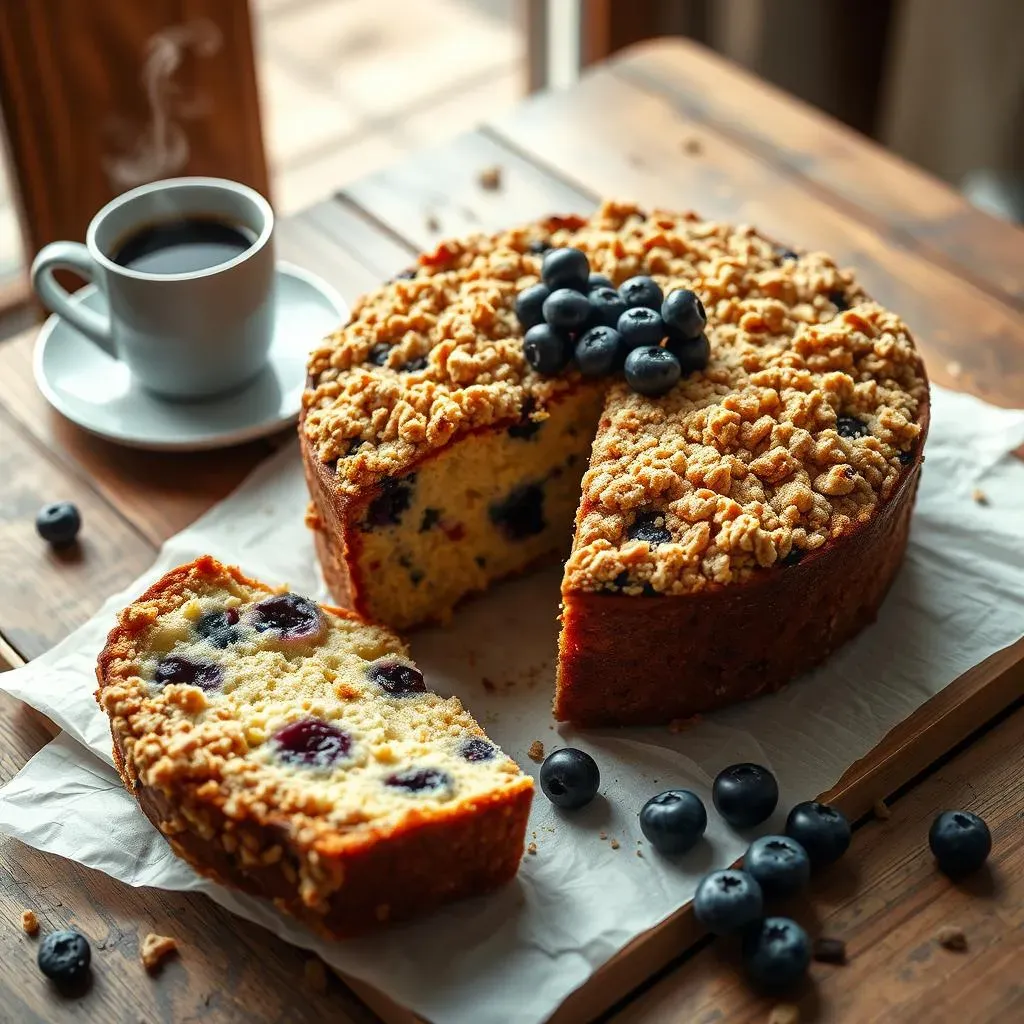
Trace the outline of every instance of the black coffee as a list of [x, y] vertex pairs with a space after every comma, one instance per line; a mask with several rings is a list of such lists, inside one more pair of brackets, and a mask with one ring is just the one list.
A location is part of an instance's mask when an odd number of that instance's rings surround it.
[[252, 245], [256, 236], [248, 228], [212, 218], [190, 217], [149, 224], [126, 238], [115, 250], [111, 258], [121, 266], [150, 274], [180, 274], [212, 268], [237, 257]]

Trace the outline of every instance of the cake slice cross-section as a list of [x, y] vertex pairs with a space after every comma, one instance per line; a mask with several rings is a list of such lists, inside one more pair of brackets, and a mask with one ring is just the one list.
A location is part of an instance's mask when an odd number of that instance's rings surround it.
[[121, 613], [99, 658], [97, 701], [109, 716], [115, 762], [126, 786], [175, 850], [203, 875], [268, 899], [325, 935], [342, 937], [422, 913], [454, 899], [486, 892], [509, 880], [519, 867], [533, 783], [485, 734], [456, 698], [434, 694], [400, 638], [352, 613], [269, 587], [206, 555], [166, 574]]

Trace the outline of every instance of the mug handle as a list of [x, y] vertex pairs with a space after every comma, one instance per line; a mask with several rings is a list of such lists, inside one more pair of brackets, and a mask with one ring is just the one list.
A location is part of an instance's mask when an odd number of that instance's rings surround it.
[[118, 358], [115, 350], [110, 317], [87, 308], [79, 302], [73, 302], [71, 296], [54, 278], [54, 269], [65, 269], [74, 271], [100, 288], [96, 264], [83, 244], [67, 241], [58, 241], [46, 245], [36, 256], [31, 267], [32, 286], [45, 306], [63, 318], [114, 359]]

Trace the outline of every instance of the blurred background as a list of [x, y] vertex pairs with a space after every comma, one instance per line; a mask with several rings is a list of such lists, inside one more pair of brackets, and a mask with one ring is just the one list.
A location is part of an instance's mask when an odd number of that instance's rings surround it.
[[667, 34], [693, 37], [944, 179], [994, 216], [1024, 221], [1024, 0], [145, 0], [0, 0], [0, 150], [0, 339], [23, 328], [39, 314], [28, 299], [25, 258], [53, 238], [82, 238], [89, 218], [108, 199], [135, 184], [183, 173], [215, 174], [246, 181], [270, 194], [279, 214], [310, 205], [353, 179], [497, 115], [533, 90], [568, 86], [590, 65], [633, 43]]

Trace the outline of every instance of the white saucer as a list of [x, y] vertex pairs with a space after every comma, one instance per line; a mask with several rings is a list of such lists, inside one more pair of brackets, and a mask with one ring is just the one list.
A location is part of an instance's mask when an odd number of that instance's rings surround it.
[[[267, 366], [254, 381], [230, 395], [193, 402], [178, 402], [162, 399], [141, 387], [124, 364], [111, 358], [56, 314], [49, 317], [42, 329], [34, 353], [34, 375], [41, 392], [58, 412], [85, 430], [121, 445], [154, 450], [183, 451], [208, 449], [238, 444], [276, 431], [297, 418], [305, 382], [307, 354], [320, 339], [347, 319], [348, 306], [335, 290], [313, 274], [279, 260], [276, 272], [276, 325]], [[105, 299], [91, 284], [76, 293], [73, 299], [93, 309], [105, 309]]]

